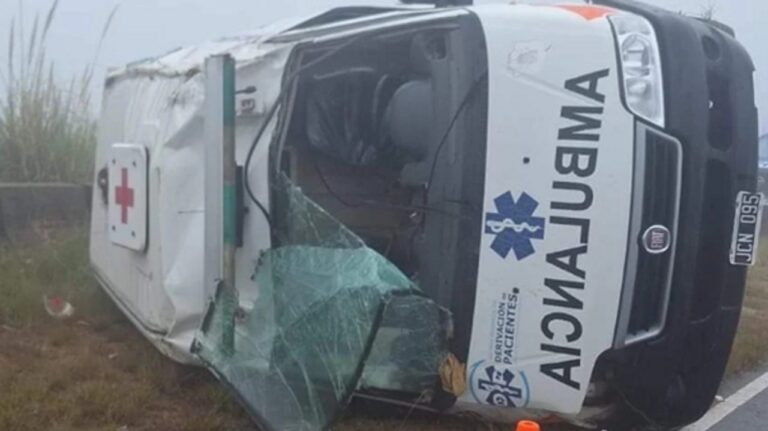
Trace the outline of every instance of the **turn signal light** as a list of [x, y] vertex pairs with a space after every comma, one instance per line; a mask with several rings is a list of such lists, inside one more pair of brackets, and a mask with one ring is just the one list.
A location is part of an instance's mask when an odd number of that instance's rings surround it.
[[531, 421], [524, 420], [519, 422], [518, 423], [515, 431], [541, 431], [539, 424], [535, 422]]

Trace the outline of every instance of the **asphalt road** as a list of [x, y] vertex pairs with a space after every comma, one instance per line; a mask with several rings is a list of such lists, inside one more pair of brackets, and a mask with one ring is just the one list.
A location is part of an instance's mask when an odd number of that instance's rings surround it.
[[768, 429], [768, 389], [763, 391], [734, 411], [726, 416], [719, 422], [709, 429], [711, 431], [762, 431]]
[[768, 430], [768, 371], [754, 377], [725, 398], [722, 402], [716, 405], [697, 423], [685, 428], [684, 431], [761, 431]]

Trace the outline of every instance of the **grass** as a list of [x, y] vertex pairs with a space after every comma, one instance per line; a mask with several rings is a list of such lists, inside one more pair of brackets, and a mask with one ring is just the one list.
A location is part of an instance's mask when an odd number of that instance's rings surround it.
[[87, 244], [81, 233], [61, 233], [58, 238], [47, 239], [45, 243], [32, 246], [12, 249], [9, 244], [0, 244], [0, 303], [0, 323], [12, 327], [25, 327], [42, 322], [48, 317], [43, 308], [39, 307], [43, 293], [59, 295], [73, 303], [77, 303], [85, 314], [98, 317], [109, 314], [111, 309], [96, 289], [87, 268]]
[[[82, 230], [49, 234], [42, 243], [14, 248], [0, 245], [0, 393], [0, 430], [189, 430], [194, 431], [255, 429], [253, 423], [222, 386], [204, 369], [177, 365], [156, 351], [119, 312], [92, 279], [87, 264], [87, 240]], [[768, 308], [768, 263], [754, 268], [750, 275], [745, 309], [729, 369], [730, 373], [745, 370], [760, 363], [768, 352], [768, 331], [764, 330], [767, 318], [763, 316]], [[350, 415], [333, 429], [342, 431], [385, 430], [413, 431], [420, 430], [448, 431], [510, 429], [473, 420], [427, 417], [400, 412], [390, 417]], [[58, 294], [76, 307], [75, 315], [66, 321], [52, 319], [44, 310], [42, 296]], [[762, 256], [768, 256], [768, 243], [764, 243]]]
[[[89, 273], [87, 263], [87, 242], [82, 232], [68, 232], [56, 236], [44, 244], [12, 249], [0, 246], [0, 389], [0, 429], [5, 430], [115, 430], [119, 429], [142, 430], [170, 429], [193, 430], [248, 429], [252, 427], [248, 418], [226, 392], [205, 370], [177, 365], [158, 353], [121, 315], [96, 285]], [[42, 297], [47, 294], [61, 295], [76, 307], [75, 317], [63, 322], [49, 317], [44, 310]]]
[[750, 271], [748, 279], [744, 305], [738, 331], [736, 337], [727, 372], [733, 374], [752, 369], [763, 363], [768, 357], [768, 237], [763, 237], [760, 246], [759, 261]]
[[[4, 94], [0, 93], [0, 182], [61, 182], [86, 183], [92, 180], [93, 157], [96, 140], [96, 124], [92, 117], [90, 109], [90, 87], [93, 76], [93, 66], [86, 66], [79, 76], [74, 77], [64, 86], [59, 80], [54, 63], [47, 56], [46, 43], [56, 15], [59, 0], [55, 0], [44, 16], [36, 15], [30, 31], [26, 31], [24, 19], [12, 20], [9, 27], [9, 43], [6, 54], [7, 64], [0, 68], [0, 88], [5, 90]], [[101, 39], [103, 41], [115, 10], [104, 26]]]

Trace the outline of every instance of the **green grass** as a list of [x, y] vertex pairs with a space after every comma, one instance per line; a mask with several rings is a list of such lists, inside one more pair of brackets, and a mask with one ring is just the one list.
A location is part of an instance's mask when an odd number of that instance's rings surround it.
[[[56, 15], [58, 0], [54, 0], [45, 16], [36, 15], [31, 28], [28, 32], [22, 20], [12, 20], [9, 26], [9, 44], [1, 58], [7, 58], [7, 63], [0, 67], [0, 80], [5, 92], [0, 94], [0, 182], [56, 182], [89, 183], [92, 178], [93, 159], [96, 140], [96, 124], [92, 117], [90, 102], [90, 91], [93, 74], [93, 65], [85, 67], [81, 74], [62, 83], [53, 62], [47, 56], [46, 43]], [[112, 14], [105, 25], [101, 40], [103, 40], [111, 20]]]
[[58, 295], [82, 308], [89, 315], [102, 315], [108, 305], [101, 294], [95, 288], [94, 281], [87, 269], [87, 241], [83, 234], [64, 233], [64, 237], [51, 239], [42, 244], [24, 248], [11, 248], [9, 244], [0, 244], [0, 313], [0, 323], [14, 327], [26, 327], [47, 318], [42, 305], [43, 294]]

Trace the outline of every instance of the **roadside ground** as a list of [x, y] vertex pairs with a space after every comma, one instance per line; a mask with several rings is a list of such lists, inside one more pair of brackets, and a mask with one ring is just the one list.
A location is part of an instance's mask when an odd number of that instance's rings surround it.
[[[144, 340], [101, 291], [91, 277], [88, 267], [86, 235], [82, 231], [66, 232], [41, 232], [39, 244], [21, 247], [0, 246], [0, 397], [0, 429], [5, 430], [155, 430], [160, 429], [198, 431], [255, 429], [245, 413], [221, 386], [203, 369], [177, 365], [160, 354]], [[765, 329], [768, 306], [768, 263], [752, 270], [744, 315], [729, 368], [731, 376], [744, 376], [761, 363], [768, 349], [768, 333]], [[433, 417], [404, 413], [398, 417], [384, 419], [354, 415], [346, 418], [333, 429], [343, 431], [371, 430], [433, 431], [486, 430], [510, 430], [510, 426], [493, 425], [474, 420], [443, 417]], [[43, 306], [43, 295], [58, 295], [73, 304], [76, 310], [72, 319], [56, 320], [47, 315]], [[763, 256], [768, 256], [768, 242], [763, 242]]]

